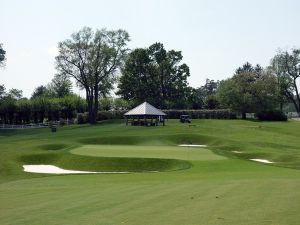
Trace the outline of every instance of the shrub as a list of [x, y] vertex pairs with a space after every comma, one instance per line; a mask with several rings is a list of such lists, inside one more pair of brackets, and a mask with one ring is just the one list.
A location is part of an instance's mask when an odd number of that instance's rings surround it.
[[88, 123], [88, 113], [86, 112], [84, 113], [78, 113], [77, 116], [77, 123], [80, 124]]
[[283, 112], [276, 110], [272, 111], [263, 111], [256, 114], [257, 119], [263, 121], [287, 121], [287, 117]]
[[172, 119], [179, 119], [180, 117], [180, 115], [191, 115], [189, 116], [193, 119], [236, 119], [236, 114], [231, 111], [232, 110], [224, 109], [220, 109], [216, 110], [162, 110], [167, 114], [167, 118]]
[[124, 117], [124, 113], [126, 113], [126, 111], [124, 110], [116, 110], [114, 111], [99, 111], [97, 115], [97, 121], [112, 119], [123, 119]]

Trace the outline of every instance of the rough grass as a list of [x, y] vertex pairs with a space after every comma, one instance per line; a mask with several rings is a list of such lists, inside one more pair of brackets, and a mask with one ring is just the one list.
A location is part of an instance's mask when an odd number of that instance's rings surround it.
[[40, 149], [47, 150], [59, 150], [63, 149], [67, 147], [67, 145], [63, 144], [47, 144], [39, 146]]
[[[273, 224], [284, 225], [298, 224], [300, 220], [300, 155], [299, 122], [263, 122], [232, 120], [192, 120], [192, 127], [170, 120], [165, 127], [131, 127], [115, 121], [94, 126], [72, 126], [59, 129], [57, 133], [51, 133], [49, 129], [0, 131], [0, 224], [20, 224], [24, 225], [55, 224], [91, 224], [108, 225], [123, 224], [138, 225], [142, 224], [153, 225], [161, 224], [168, 225], [180, 225], [184, 224], [195, 225], [240, 225], [248, 224], [269, 225]], [[158, 173], [107, 174], [77, 175], [53, 175], [24, 173], [21, 168], [24, 163], [44, 163], [54, 164], [63, 168], [87, 170], [103, 168], [120, 168], [122, 161], [127, 163], [126, 167], [140, 168], [144, 167], [151, 168], [159, 167], [166, 172]], [[175, 145], [184, 143], [209, 145], [206, 149], [179, 148]], [[251, 158], [262, 158], [276, 162], [271, 165], [248, 161]], [[188, 169], [180, 170], [181, 162], [183, 167], [194, 165]], [[240, 155], [231, 151], [242, 151]]]

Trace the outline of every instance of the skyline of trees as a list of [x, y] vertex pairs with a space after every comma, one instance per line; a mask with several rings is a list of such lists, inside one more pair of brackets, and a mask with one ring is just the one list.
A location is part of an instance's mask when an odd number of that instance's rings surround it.
[[[0, 85], [0, 102], [2, 109], [6, 107], [6, 112], [14, 113], [17, 109], [26, 109], [30, 101], [31, 106], [40, 104], [41, 111], [46, 104], [52, 104], [48, 109], [48, 116], [52, 117], [51, 110], [58, 109], [59, 101], [54, 99], [62, 99], [69, 95], [69, 101], [72, 101], [72, 97], [79, 97], [72, 93], [73, 86], [70, 78], [74, 79], [78, 87], [85, 90], [87, 110], [89, 114], [89, 123], [95, 124], [98, 110], [115, 110], [119, 108], [128, 109], [146, 100], [160, 109], [216, 109], [229, 108], [245, 116], [246, 112], [255, 112], [281, 110], [291, 102], [300, 117], [300, 93], [296, 82], [300, 76], [300, 49], [292, 49], [288, 51], [280, 51], [272, 58], [269, 66], [264, 68], [258, 64], [254, 66], [248, 62], [237, 68], [231, 78], [219, 81], [208, 79], [202, 87], [194, 88], [189, 85], [187, 79], [190, 75], [189, 66], [182, 62], [183, 57], [181, 51], [165, 49], [163, 43], [155, 43], [146, 48], [137, 48], [130, 51], [127, 47], [129, 40], [129, 34], [123, 30], [110, 30], [103, 29], [94, 31], [90, 28], [85, 27], [79, 31], [72, 34], [71, 38], [58, 43], [59, 47], [59, 52], [55, 59], [57, 71], [50, 83], [36, 87], [32, 94], [31, 99], [23, 98], [22, 90], [13, 88], [6, 92], [4, 85]], [[6, 52], [0, 43], [0, 56], [1, 66], [4, 66]], [[116, 93], [114, 98], [111, 94], [112, 90]]]

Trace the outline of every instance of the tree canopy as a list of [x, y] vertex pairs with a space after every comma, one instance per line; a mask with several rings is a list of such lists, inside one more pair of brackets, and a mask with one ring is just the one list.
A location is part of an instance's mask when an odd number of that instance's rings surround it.
[[87, 103], [88, 104], [89, 120], [91, 124], [96, 123], [96, 117], [99, 106], [99, 95], [109, 92], [112, 88], [112, 81], [117, 71], [121, 65], [128, 49], [126, 47], [129, 37], [128, 33], [124, 30], [108, 30], [104, 29], [93, 31], [91, 28], [85, 27], [79, 31], [72, 34], [71, 38], [59, 43], [58, 45], [59, 53], [56, 59], [56, 67], [60, 74], [74, 78], [79, 86], [85, 90]]
[[219, 101], [223, 107], [228, 107], [236, 111], [241, 113], [244, 119], [246, 117], [246, 113], [252, 112], [256, 113], [262, 111], [271, 110], [275, 109], [278, 105], [278, 95], [277, 81], [275, 76], [267, 70], [263, 70], [261, 66], [252, 67], [252, 64], [246, 63], [242, 68], [247, 68], [243, 70], [238, 69], [235, 75], [231, 78], [221, 82], [216, 94]]
[[219, 104], [216, 99], [215, 94], [220, 82], [208, 79], [206, 79], [206, 84], [198, 88], [192, 88], [191, 94], [190, 95], [190, 99], [191, 107], [194, 109], [203, 109], [201, 108], [213, 109], [217, 108]]
[[5, 65], [6, 56], [6, 52], [3, 48], [3, 44], [0, 43], [0, 67], [6, 66]]
[[127, 57], [119, 82], [117, 94], [121, 95], [125, 99], [139, 103], [145, 101], [147, 101], [161, 108], [186, 108], [190, 90], [188, 86], [187, 78], [190, 74], [188, 65], [181, 63], [183, 57], [180, 51], [170, 50], [171, 51], [166, 51], [162, 43], [156, 43], [147, 48], [139, 48], [132, 51]]
[[68, 76], [67, 76], [60, 74], [56, 74], [52, 80], [47, 86], [48, 91], [51, 96], [60, 98], [68, 95], [72, 94], [72, 83]]
[[297, 85], [297, 81], [300, 76], [300, 49], [292, 49], [292, 52], [284, 51], [279, 51], [277, 55], [271, 60], [271, 65], [270, 67], [276, 76], [277, 76], [279, 87], [281, 94], [285, 96], [289, 101], [293, 103], [296, 110], [300, 117], [300, 102], [299, 89]]

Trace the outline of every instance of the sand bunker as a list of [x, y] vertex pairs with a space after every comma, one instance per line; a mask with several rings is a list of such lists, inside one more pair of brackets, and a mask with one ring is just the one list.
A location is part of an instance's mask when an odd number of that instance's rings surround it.
[[250, 159], [250, 160], [264, 163], [274, 163], [270, 161], [265, 159]]
[[207, 147], [207, 145], [203, 145], [189, 144], [182, 144], [177, 146], [184, 147]]
[[231, 151], [234, 153], [241, 154], [243, 152], [239, 151]]
[[119, 174], [130, 173], [128, 172], [101, 172], [85, 171], [67, 170], [51, 165], [23, 165], [24, 170], [25, 172], [38, 173], [57, 174], [97, 174], [112, 174], [116, 173]]

